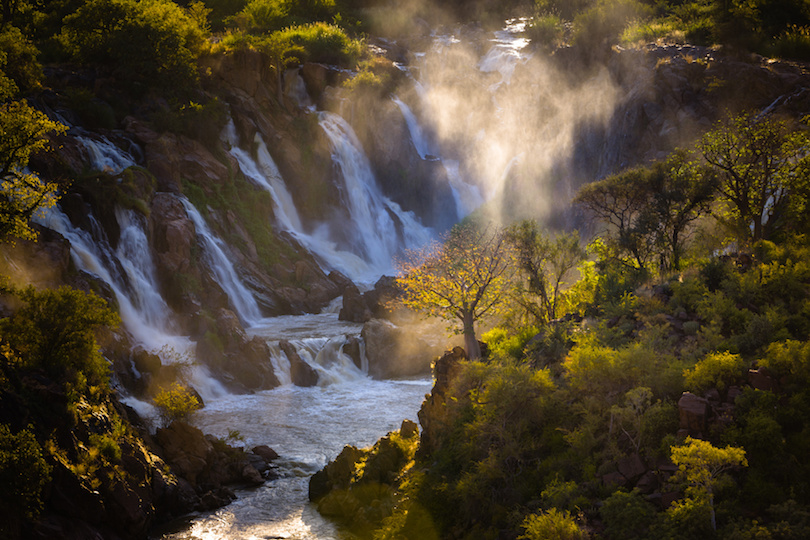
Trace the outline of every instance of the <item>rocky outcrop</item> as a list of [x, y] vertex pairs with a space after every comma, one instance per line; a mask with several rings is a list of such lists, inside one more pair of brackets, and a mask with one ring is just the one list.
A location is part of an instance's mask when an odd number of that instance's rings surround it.
[[383, 276], [375, 284], [373, 289], [361, 293], [355, 284], [349, 283], [343, 291], [343, 304], [338, 316], [340, 320], [363, 323], [375, 318], [390, 318], [397, 307], [396, 301], [402, 294], [402, 290], [397, 284], [395, 277]]
[[294, 346], [289, 341], [283, 340], [279, 342], [279, 346], [287, 357], [290, 363], [290, 374], [292, 382], [297, 386], [305, 387], [309, 387], [317, 385], [319, 378], [317, 371], [304, 361], [297, 352]]
[[[158, 429], [154, 440], [160, 445], [165, 459], [177, 473], [191, 484], [203, 498], [210, 491], [216, 495], [224, 485], [240, 483], [252, 485], [261, 484], [264, 480], [259, 472], [251, 463], [247, 452], [231, 447], [222, 441], [209, 435], [205, 435], [198, 429], [182, 421], [175, 421], [166, 428]], [[260, 456], [261, 462], [266, 461]]]
[[225, 308], [221, 308], [217, 311], [215, 321], [208, 321], [209, 327], [205, 328], [197, 343], [196, 349], [197, 357], [211, 367], [215, 374], [233, 390], [240, 391], [274, 388], [280, 384], [273, 370], [270, 358], [270, 350], [266, 342], [258, 336], [248, 337], [235, 313]]
[[431, 392], [426, 398], [418, 413], [419, 422], [422, 427], [422, 432], [418, 454], [422, 456], [428, 456], [436, 449], [442, 434], [448, 427], [446, 404], [451, 383], [459, 373], [461, 362], [468, 360], [466, 353], [462, 347], [456, 347], [451, 351], [447, 351], [433, 363], [433, 375], [435, 382]]

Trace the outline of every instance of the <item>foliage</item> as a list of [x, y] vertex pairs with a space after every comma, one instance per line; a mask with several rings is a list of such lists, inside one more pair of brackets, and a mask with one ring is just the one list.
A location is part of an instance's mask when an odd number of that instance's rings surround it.
[[0, 515], [3, 519], [0, 523], [0, 531], [12, 537], [20, 532], [13, 529], [21, 517], [31, 520], [37, 517], [42, 508], [42, 492], [50, 480], [51, 468], [45, 460], [40, 446], [29, 427], [13, 434], [8, 425], [0, 424], [0, 484], [4, 485], [0, 493]]
[[280, 65], [284, 66], [301, 64], [305, 62], [316, 62], [354, 67], [362, 53], [362, 45], [360, 41], [351, 39], [340, 27], [322, 22], [293, 26], [273, 33], [267, 38], [261, 42], [260, 48], [266, 52]]
[[64, 286], [57, 289], [38, 291], [30, 287], [19, 292], [18, 296], [23, 305], [10, 317], [0, 321], [0, 334], [2, 341], [8, 344], [25, 369], [42, 369], [52, 378], [65, 384], [68, 389], [82, 393], [88, 385], [106, 389], [109, 375], [109, 365], [99, 351], [95, 336], [97, 330], [106, 326], [116, 326], [119, 322], [119, 316], [111, 311], [104, 300], [90, 293]]
[[[43, 113], [33, 108], [23, 100], [9, 100], [18, 90], [17, 84], [6, 73], [27, 84], [33, 84], [34, 80], [24, 80], [34, 75], [24, 73], [27, 65], [16, 55], [8, 55], [6, 48], [0, 56], [0, 179], [2, 186], [0, 193], [0, 241], [8, 241], [13, 238], [35, 239], [36, 234], [29, 224], [31, 218], [39, 211], [53, 206], [57, 198], [57, 186], [53, 183], [44, 181], [35, 174], [28, 172], [26, 168], [32, 155], [46, 150], [49, 146], [48, 134], [63, 134], [67, 128], [59, 122], [52, 121]], [[0, 37], [0, 46], [4, 46], [6, 39], [16, 39], [8, 29]]]
[[201, 403], [191, 389], [176, 382], [168, 388], [163, 388], [155, 395], [154, 400], [155, 405], [158, 409], [162, 420], [167, 425], [176, 420], [184, 420], [201, 407]]
[[[43, 75], [41, 66], [37, 59], [39, 51], [22, 33], [19, 29], [13, 26], [6, 26], [0, 33], [0, 64], [4, 76], [9, 78], [21, 92], [28, 92], [38, 89], [41, 85], [40, 81]], [[5, 100], [8, 96], [3, 95], [1, 99]]]
[[687, 370], [684, 374], [686, 387], [693, 392], [699, 394], [711, 388], [715, 388], [723, 394], [729, 385], [737, 384], [741, 381], [746, 364], [739, 355], [726, 352], [716, 352], [708, 355], [697, 363], [691, 370]]
[[280, 30], [288, 26], [313, 22], [330, 22], [338, 12], [334, 0], [308, 0], [304, 1], [284, 0], [248, 0], [243, 10], [234, 18], [243, 25], [254, 32], [272, 32]]
[[682, 481], [687, 484], [686, 493], [687, 501], [706, 501], [710, 509], [712, 529], [716, 530], [714, 503], [714, 493], [715, 487], [722, 474], [736, 467], [744, 467], [748, 465], [744, 449], [730, 446], [719, 448], [706, 441], [687, 437], [682, 445], [672, 447], [672, 462], [679, 467], [673, 481]]
[[90, 0], [64, 19], [64, 38], [68, 48], [77, 60], [106, 66], [122, 79], [133, 83], [132, 89], [143, 91], [147, 88], [155, 87], [165, 91], [183, 91], [194, 85], [198, 78], [196, 60], [205, 45], [205, 36], [199, 20], [195, 20], [188, 12], [169, 0]]
[[523, 525], [526, 533], [518, 539], [535, 540], [586, 540], [588, 536], [587, 532], [581, 529], [574, 518], [566, 511], [560, 512], [555, 507], [544, 513], [530, 515], [524, 520]]
[[471, 359], [480, 358], [480, 350], [475, 334], [474, 323], [482, 318], [495, 315], [503, 309], [511, 282], [512, 253], [501, 230], [492, 232], [469, 223], [454, 226], [441, 245], [435, 241], [419, 251], [410, 252], [407, 259], [401, 263], [398, 284], [404, 290], [403, 303], [412, 309], [450, 321], [457, 320], [462, 322], [466, 350]]
[[604, 237], [609, 247], [613, 249], [618, 257], [642, 270], [650, 269], [657, 258], [657, 266], [662, 273], [669, 270], [679, 270], [686, 238], [691, 224], [707, 211], [713, 194], [715, 180], [711, 171], [699, 166], [683, 150], [676, 150], [666, 160], [647, 167], [638, 167], [583, 186], [575, 197], [574, 203], [586, 209], [589, 213], [602, 220], [611, 228]]
[[642, 16], [648, 9], [645, 5], [635, 0], [596, 0], [586, 9], [578, 13], [574, 18], [574, 33], [571, 41], [583, 51], [590, 53], [603, 53], [619, 40], [620, 35], [629, 21]]
[[725, 213], [717, 217], [733, 231], [741, 242], [772, 239], [786, 228], [786, 224], [801, 218], [805, 211], [810, 170], [806, 155], [806, 149], [810, 141], [806, 132], [794, 129], [785, 121], [752, 113], [748, 113], [722, 121], [702, 138], [699, 148], [705, 160], [717, 172], [719, 196], [726, 205]]
[[636, 538], [645, 538], [648, 531], [655, 519], [656, 513], [654, 507], [646, 501], [640, 492], [636, 488], [632, 491], [618, 490], [605, 500], [599, 512], [605, 523], [605, 534], [609, 539], [622, 540], [630, 540]]
[[533, 316], [537, 323], [547, 323], [562, 315], [557, 311], [565, 304], [563, 287], [577, 266], [584, 261], [586, 254], [580, 243], [579, 234], [559, 235], [553, 240], [542, 234], [536, 221], [523, 221], [509, 227], [506, 231], [506, 238], [513, 247], [516, 259], [524, 277], [515, 288], [515, 298], [525, 310]]

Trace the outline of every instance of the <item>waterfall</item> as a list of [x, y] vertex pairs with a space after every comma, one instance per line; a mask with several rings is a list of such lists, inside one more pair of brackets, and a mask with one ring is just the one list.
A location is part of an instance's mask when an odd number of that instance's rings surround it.
[[224, 251], [224, 243], [212, 233], [202, 216], [190, 201], [184, 197], [180, 199], [188, 215], [195, 227], [198, 237], [201, 241], [208, 262], [218, 279], [218, 283], [226, 293], [230, 303], [236, 313], [245, 325], [251, 326], [257, 323], [262, 317], [258, 304], [252, 294], [240, 281], [232, 264]]
[[[133, 212], [116, 209], [116, 214], [122, 231], [118, 249], [113, 250], [104, 236], [95, 237], [85, 230], [73, 226], [68, 218], [59, 208], [55, 206], [42, 219], [43, 224], [60, 233], [70, 242], [71, 258], [78, 268], [97, 277], [108, 285], [115, 295], [124, 329], [132, 336], [134, 343], [153, 353], [160, 355], [164, 363], [178, 362], [189, 365], [190, 382], [206, 401], [227, 393], [223, 387], [210, 376], [204, 368], [194, 363], [194, 343], [187, 337], [174, 334], [171, 312], [159, 293], [154, 276], [154, 267], [144, 231], [139, 219]], [[95, 231], [102, 231], [91, 214], [89, 218]], [[149, 408], [140, 404], [142, 410]]]
[[319, 123], [330, 141], [333, 160], [341, 174], [343, 203], [349, 212], [356, 239], [356, 247], [379, 273], [390, 271], [393, 257], [403, 248], [417, 248], [428, 242], [432, 236], [432, 232], [420, 224], [412, 213], [403, 211], [400, 206], [383, 195], [378, 187], [369, 162], [351, 126], [340, 116], [327, 112], [319, 112]]
[[136, 165], [135, 159], [128, 153], [122, 150], [116, 146], [106, 138], [102, 136], [95, 138], [91, 138], [87, 136], [77, 136], [76, 138], [81, 144], [87, 153], [88, 159], [94, 170], [112, 174], [116, 174], [121, 172], [127, 168]]
[[[340, 169], [342, 182], [341, 191], [346, 197], [345, 204], [352, 222], [346, 224], [321, 223], [314, 225], [310, 231], [304, 226], [284, 181], [261, 136], [257, 133], [254, 140], [256, 151], [256, 159], [240, 147], [233, 122], [229, 122], [223, 136], [230, 145], [229, 153], [236, 159], [243, 175], [270, 193], [275, 206], [276, 226], [290, 234], [319, 260], [327, 270], [335, 269], [358, 282], [373, 282], [381, 275], [392, 270], [392, 258], [403, 247], [415, 248], [426, 243], [432, 236], [431, 231], [420, 224], [412, 213], [403, 211], [397, 204], [384, 197], [377, 187], [370, 165], [349, 125], [340, 116], [320, 112], [320, 124], [332, 143], [333, 158]], [[351, 250], [341, 248], [333, 238], [331, 229], [336, 226], [352, 227], [355, 242]]]
[[398, 97], [394, 96], [391, 98], [400, 109], [406, 122], [413, 145], [421, 159], [425, 160], [431, 157], [435, 158], [436, 154], [430, 147], [430, 144], [416, 117], [411, 110], [409, 106], [402, 101]]

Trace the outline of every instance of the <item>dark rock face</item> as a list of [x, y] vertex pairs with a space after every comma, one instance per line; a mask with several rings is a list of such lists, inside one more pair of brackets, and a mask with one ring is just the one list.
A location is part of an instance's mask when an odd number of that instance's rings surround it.
[[286, 340], [282, 340], [279, 344], [280, 347], [290, 361], [290, 373], [292, 382], [297, 386], [306, 387], [314, 386], [318, 383], [319, 377], [317, 371], [304, 361], [300, 357], [292, 344]]
[[360, 323], [369, 321], [373, 318], [391, 318], [396, 299], [400, 297], [402, 293], [396, 282], [396, 277], [382, 276], [375, 284], [374, 288], [361, 294], [356, 286], [351, 282], [343, 291], [343, 305], [339, 315], [339, 320], [351, 321]]
[[211, 367], [215, 374], [235, 391], [239, 391], [274, 388], [280, 384], [273, 370], [270, 358], [270, 351], [266, 342], [258, 336], [248, 337], [236, 315], [228, 309], [220, 308], [212, 327], [204, 332], [197, 343], [197, 357]]
[[435, 382], [431, 394], [427, 396], [418, 413], [419, 422], [422, 427], [422, 431], [418, 455], [429, 455], [436, 447], [439, 437], [447, 426], [446, 413], [446, 406], [447, 396], [451, 383], [459, 373], [460, 367], [460, 362], [468, 360], [466, 353], [462, 347], [456, 347], [451, 351], [447, 351], [433, 363], [433, 374]]
[[257, 469], [251, 464], [245, 452], [231, 447], [219, 440], [182, 421], [175, 421], [170, 425], [157, 431], [155, 439], [162, 449], [166, 460], [178, 473], [200, 492], [216, 491], [225, 484], [244, 483], [255, 485], [264, 481]]

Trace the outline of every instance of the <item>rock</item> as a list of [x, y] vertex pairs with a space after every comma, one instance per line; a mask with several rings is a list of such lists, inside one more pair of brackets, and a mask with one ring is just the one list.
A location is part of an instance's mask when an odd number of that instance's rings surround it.
[[133, 362], [137, 370], [142, 374], [146, 373], [154, 375], [158, 374], [162, 366], [162, 363], [160, 357], [147, 351], [140, 346], [137, 346], [131, 353]]
[[360, 339], [354, 336], [347, 336], [346, 341], [342, 347], [342, 352], [351, 358], [356, 367], [361, 370], [363, 369], [362, 354], [361, 343]]
[[314, 386], [318, 383], [319, 377], [317, 371], [300, 358], [294, 346], [286, 340], [279, 341], [280, 347], [290, 361], [290, 373], [292, 382], [297, 386], [306, 387]]
[[706, 430], [709, 410], [708, 401], [689, 392], [684, 392], [678, 403], [680, 428], [686, 431], [692, 437], [700, 438]]
[[468, 359], [466, 353], [462, 347], [456, 347], [451, 351], [446, 351], [444, 355], [435, 361], [433, 367], [433, 375], [435, 382], [431, 392], [424, 401], [418, 413], [418, 417], [422, 430], [419, 448], [416, 455], [430, 455], [440, 438], [449, 428], [446, 416], [446, 402], [451, 382], [455, 379], [460, 369], [460, 362]]
[[643, 475], [647, 470], [647, 468], [638, 455], [634, 454], [631, 456], [625, 457], [617, 462], [617, 466], [618, 470], [628, 481], [633, 482]]
[[380, 379], [426, 375], [430, 372], [430, 359], [437, 355], [437, 347], [431, 345], [419, 338], [387, 321], [377, 319], [373, 319], [364, 324], [361, 336], [365, 343], [365, 348], [369, 366], [369, 375], [375, 378]]
[[414, 422], [410, 420], [406, 419], [402, 421], [400, 429], [400, 434], [402, 438], [408, 439], [417, 436], [419, 433], [418, 425]]
[[602, 475], [601, 480], [604, 486], [613, 488], [617, 487], [621, 487], [626, 486], [627, 480], [618, 470], [613, 472]]
[[320, 499], [334, 489], [343, 489], [347, 488], [354, 476], [357, 463], [364, 457], [365, 453], [353, 446], [347, 445], [335, 459], [329, 463], [324, 468], [313, 475], [310, 481], [309, 488], [309, 500], [314, 502]]
[[200, 430], [182, 421], [175, 421], [166, 428], [158, 429], [154, 438], [164, 451], [165, 459], [179, 474], [193, 485], [197, 483], [198, 478], [205, 469], [210, 466], [209, 462], [213, 459], [214, 449], [211, 443]]
[[279, 458], [279, 454], [267, 445], [258, 445], [252, 449], [252, 452], [257, 455], [264, 459], [267, 464]]
[[752, 388], [757, 389], [755, 390], [769, 391], [773, 392], [777, 390], [777, 383], [764, 369], [761, 368], [757, 369], [750, 369], [748, 373], [748, 381]]
[[369, 321], [372, 317], [372, 313], [367, 304], [364, 297], [355, 284], [351, 283], [343, 292], [343, 296], [342, 307], [339, 313], [339, 320], [363, 323]]

